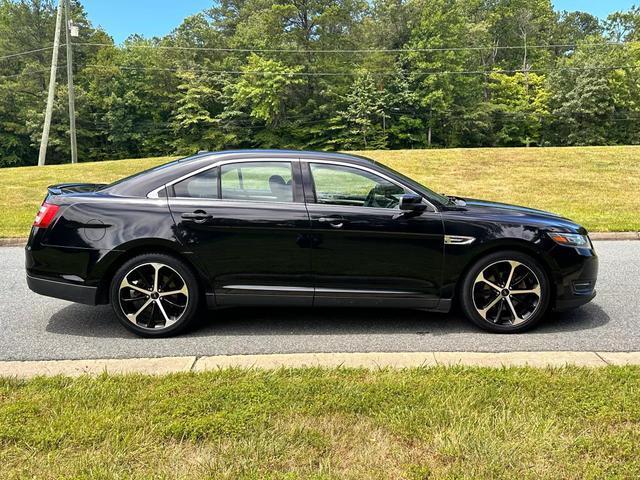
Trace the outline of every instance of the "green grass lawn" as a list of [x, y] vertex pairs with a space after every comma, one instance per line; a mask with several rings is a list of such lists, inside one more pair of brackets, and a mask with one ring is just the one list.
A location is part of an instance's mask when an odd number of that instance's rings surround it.
[[234, 369], [195, 374], [178, 374], [160, 377], [122, 376], [40, 378], [27, 381], [0, 379], [0, 476], [3, 480], [23, 478], [54, 479], [73, 478], [166, 479], [416, 479], [448, 478], [535, 479], [640, 478], [640, 367], [540, 369], [523, 368], [497, 369], [439, 367], [403, 370], [304, 369], [268, 371]]
[[[520, 204], [550, 210], [572, 218], [593, 231], [636, 231], [640, 229], [640, 147], [620, 147], [530, 148], [418, 150], [356, 152], [372, 157], [420, 181], [438, 192]], [[46, 186], [55, 183], [73, 181], [105, 183], [171, 159], [170, 157], [112, 161], [69, 165], [0, 169], [0, 237], [26, 236], [38, 207], [46, 192]]]

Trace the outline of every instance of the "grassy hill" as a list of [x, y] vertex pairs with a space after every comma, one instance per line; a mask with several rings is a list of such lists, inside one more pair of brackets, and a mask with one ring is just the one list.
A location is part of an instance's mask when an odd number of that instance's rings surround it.
[[[505, 148], [376, 151], [356, 152], [386, 164], [412, 177], [439, 192], [518, 204], [554, 211], [579, 222], [592, 231], [640, 231], [640, 146], [619, 147]], [[50, 184], [71, 181], [105, 183], [167, 161], [174, 157], [162, 157], [51, 166], [0, 169], [0, 237], [26, 236], [36, 212]]]

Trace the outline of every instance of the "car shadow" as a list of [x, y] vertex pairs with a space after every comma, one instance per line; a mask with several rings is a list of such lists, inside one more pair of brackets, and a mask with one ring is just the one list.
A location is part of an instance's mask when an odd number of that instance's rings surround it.
[[[442, 314], [412, 310], [392, 309], [334, 308], [256, 308], [240, 307], [209, 311], [202, 314], [185, 336], [300, 335], [335, 335], [408, 334], [437, 336], [459, 333], [469, 333], [486, 334], [466, 320], [460, 313]], [[50, 317], [46, 330], [51, 333], [86, 337], [131, 338], [136, 337], [120, 325], [109, 306], [92, 307], [78, 304], [72, 304], [63, 308]], [[602, 327], [610, 321], [608, 314], [598, 305], [592, 303], [570, 312], [550, 314], [537, 328], [524, 335], [568, 332], [592, 329]]]

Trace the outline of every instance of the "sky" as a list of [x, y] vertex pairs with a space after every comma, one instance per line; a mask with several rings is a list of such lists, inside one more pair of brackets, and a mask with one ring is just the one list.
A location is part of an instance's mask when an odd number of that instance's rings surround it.
[[[147, 37], [160, 36], [170, 33], [185, 17], [199, 12], [213, 5], [213, 0], [83, 0], [89, 18], [95, 26], [101, 25], [119, 44], [133, 33], [138, 33]], [[634, 4], [640, 5], [640, 0], [552, 0], [556, 10], [578, 10], [587, 11], [599, 17], [604, 18], [611, 12], [628, 9]]]

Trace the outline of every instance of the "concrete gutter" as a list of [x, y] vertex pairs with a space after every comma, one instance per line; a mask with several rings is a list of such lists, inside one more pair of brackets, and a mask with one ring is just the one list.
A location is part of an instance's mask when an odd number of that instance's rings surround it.
[[[594, 232], [590, 234], [591, 239], [596, 241], [607, 240], [640, 240], [640, 232]], [[8, 238], [0, 238], [0, 247], [22, 247], [26, 245], [27, 237], [12, 237]]]
[[640, 352], [505, 352], [495, 353], [473, 352], [414, 352], [392, 353], [314, 353], [286, 354], [197, 356], [118, 359], [60, 360], [48, 361], [0, 361], [0, 377], [26, 378], [58, 375], [71, 376], [108, 374], [137, 374], [160, 375], [172, 373], [201, 372], [233, 367], [263, 369], [316, 367], [331, 368], [339, 367], [368, 369], [449, 366], [489, 367], [495, 368], [528, 366], [538, 368], [571, 366], [588, 367], [604, 367], [608, 365], [640, 365]]
[[589, 234], [590, 238], [595, 241], [610, 240], [640, 240], [640, 232], [594, 232]]
[[27, 237], [10, 237], [8, 238], [0, 238], [0, 247], [21, 247], [25, 246], [28, 239]]

